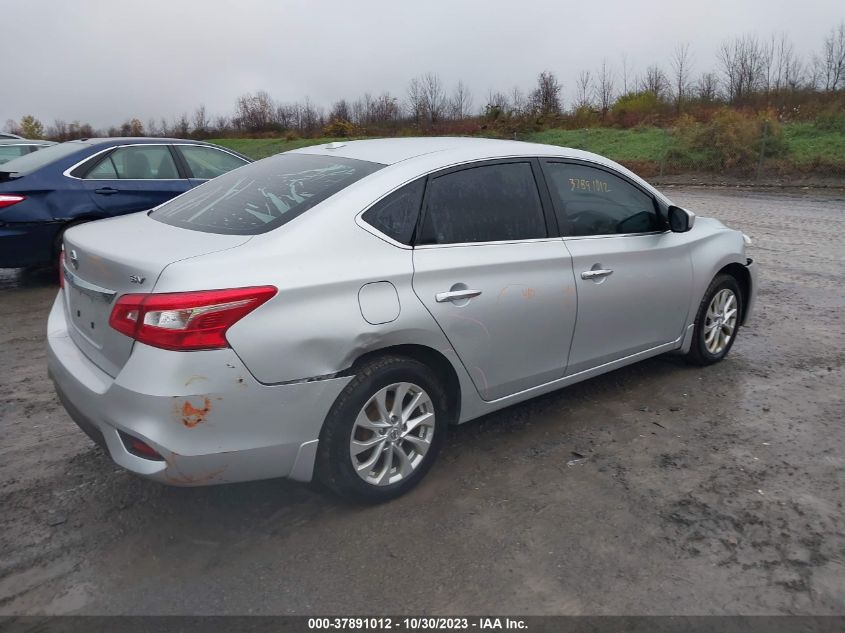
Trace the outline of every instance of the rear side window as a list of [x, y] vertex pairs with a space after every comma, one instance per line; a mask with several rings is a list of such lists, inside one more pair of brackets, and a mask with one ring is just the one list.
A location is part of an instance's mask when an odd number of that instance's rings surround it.
[[547, 237], [547, 232], [540, 199], [530, 163], [522, 162], [480, 166], [446, 174], [432, 179], [429, 184], [419, 244], [440, 244], [519, 240]]
[[21, 175], [25, 175], [33, 172], [53, 162], [82, 151], [88, 147], [84, 144], [76, 141], [71, 141], [50, 146], [36, 152], [24, 155], [19, 158], [15, 158], [2, 165], [0, 171], [7, 172], [13, 172]]
[[384, 167], [382, 164], [333, 156], [298, 154], [279, 154], [217, 177], [160, 206], [149, 216], [164, 223], [200, 231], [215, 233], [252, 235], [267, 232], [286, 223], [355, 182]]
[[182, 154], [194, 178], [203, 179], [211, 179], [248, 163], [244, 160], [227, 152], [203, 146], [176, 145], [177, 150]]
[[30, 147], [23, 145], [4, 145], [0, 144], [0, 165], [19, 157], [30, 153]]
[[163, 145], [141, 145], [135, 146], [118, 148], [100, 159], [85, 174], [84, 179], [124, 179], [137, 180], [160, 179], [178, 179], [179, 175], [175, 163], [168, 147]]
[[654, 201], [650, 196], [629, 182], [604, 170], [578, 164], [547, 162], [544, 167], [547, 173], [552, 195], [557, 198], [558, 221], [563, 235], [576, 236], [606, 235], [650, 232], [664, 229], [657, 213]]
[[420, 179], [414, 182], [404, 186], [385, 197], [364, 213], [362, 217], [366, 222], [381, 232], [400, 243], [410, 246], [417, 221], [426, 179]]

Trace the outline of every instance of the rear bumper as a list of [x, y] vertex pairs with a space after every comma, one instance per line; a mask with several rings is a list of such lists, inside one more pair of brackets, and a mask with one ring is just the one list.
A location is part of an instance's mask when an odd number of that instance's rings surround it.
[[0, 268], [20, 268], [49, 262], [52, 255], [53, 242], [61, 224], [52, 222], [28, 222], [26, 223], [12, 223], [0, 224]]
[[[136, 343], [131, 356], [114, 379], [90, 362], [69, 337], [61, 299], [53, 304], [48, 323], [48, 360], [50, 377], [68, 413], [86, 433], [103, 446], [117, 464], [137, 474], [171, 485], [193, 486], [281, 477], [307, 481], [312, 477], [319, 435], [324, 419], [337, 396], [351, 379], [347, 377], [283, 385], [265, 385], [256, 381], [231, 349], [197, 352], [168, 352]], [[145, 459], [128, 452], [119, 432], [137, 437], [155, 449], [164, 459], [160, 461]]]

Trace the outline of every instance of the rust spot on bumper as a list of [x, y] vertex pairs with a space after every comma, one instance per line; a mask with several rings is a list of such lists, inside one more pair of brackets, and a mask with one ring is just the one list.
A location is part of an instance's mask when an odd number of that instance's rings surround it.
[[186, 400], [181, 407], [177, 409], [177, 414], [181, 419], [181, 423], [188, 428], [193, 428], [206, 421], [206, 417], [210, 412], [212, 407], [209, 397], [203, 397], [203, 406], [199, 407], [194, 406], [191, 402]]

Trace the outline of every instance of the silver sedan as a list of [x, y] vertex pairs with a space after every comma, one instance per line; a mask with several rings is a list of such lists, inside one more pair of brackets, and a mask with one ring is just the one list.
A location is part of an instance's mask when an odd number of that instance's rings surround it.
[[418, 483], [435, 460], [448, 424], [456, 424], [659, 354], [676, 353], [701, 366], [725, 358], [752, 310], [756, 289], [755, 265], [745, 252], [748, 238], [714, 219], [696, 218], [622, 166], [597, 155], [559, 147], [487, 139], [425, 138], [330, 143], [277, 155], [225, 174], [150, 211], [71, 228], [65, 235], [61, 288], [48, 321], [49, 367], [56, 389], [72, 418], [125, 469], [169, 484], [198, 485], [279, 477], [319, 481], [343, 495], [373, 502], [395, 497]]

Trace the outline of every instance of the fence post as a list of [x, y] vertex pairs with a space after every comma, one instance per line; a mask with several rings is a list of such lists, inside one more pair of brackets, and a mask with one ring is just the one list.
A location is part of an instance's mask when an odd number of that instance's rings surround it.
[[768, 133], [768, 121], [764, 121], [763, 126], [759, 159], [756, 180], [759, 181], [761, 177], [764, 162], [766, 142]]

